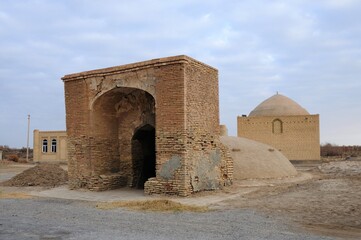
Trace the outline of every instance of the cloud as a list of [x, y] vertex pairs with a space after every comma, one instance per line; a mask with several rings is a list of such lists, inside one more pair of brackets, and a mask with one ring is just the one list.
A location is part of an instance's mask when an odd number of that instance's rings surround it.
[[358, 5], [359, 3], [360, 5], [359, 1], [355, 0], [341, 0], [343, 1], [337, 0], [323, 0], [325, 1], [321, 1], [327, 6], [329, 6], [335, 8], [350, 8]]
[[[0, 144], [23, 146], [23, 134], [26, 130], [26, 114], [32, 113], [32, 128], [49, 129], [65, 129], [65, 117], [63, 87], [60, 77], [65, 74], [173, 55], [186, 54], [219, 69], [221, 121], [227, 124], [231, 134], [236, 134], [236, 116], [250, 111], [263, 100], [278, 91], [298, 101], [311, 112], [320, 113], [323, 125], [321, 139], [325, 141], [335, 137], [330, 132], [340, 138], [339, 143], [357, 143], [357, 134], [361, 135], [360, 131], [350, 131], [339, 126], [359, 126], [348, 122], [361, 122], [361, 117], [353, 113], [361, 111], [360, 106], [352, 103], [361, 101], [359, 94], [360, 89], [359, 78], [361, 74], [361, 18], [359, 14], [361, 7], [359, 1], [268, 1], [264, 0], [250, 1], [163, 1], [159, 0], [123, 1], [108, 0], [102, 1], [68, 0], [60, 1], [31, 0], [27, 1], [3, 1], [0, 13], [0, 98], [0, 108], [8, 113], [0, 119]], [[354, 120], [333, 113], [338, 109], [344, 109], [342, 114], [356, 116]]]

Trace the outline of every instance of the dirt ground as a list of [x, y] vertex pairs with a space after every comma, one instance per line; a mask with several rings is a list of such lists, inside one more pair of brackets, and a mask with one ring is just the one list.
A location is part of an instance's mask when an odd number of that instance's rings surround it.
[[[357, 239], [361, 238], [361, 159], [354, 159], [351, 161], [341, 161], [319, 164], [296, 164], [296, 167], [299, 172], [299, 176], [293, 179], [275, 180], [251, 180], [237, 181], [230, 187], [214, 192], [204, 192], [196, 194], [190, 198], [178, 201], [186, 203], [196, 203], [205, 199], [209, 200], [209, 206], [219, 209], [232, 209], [236, 208], [253, 209], [271, 216], [281, 217], [302, 226], [308, 231], [318, 232], [323, 235], [352, 239]], [[23, 171], [34, 165], [18, 165], [6, 164], [0, 166], [0, 181], [8, 180], [10, 176]], [[24, 192], [24, 188], [8, 188], [0, 187], [0, 191], [5, 192]], [[35, 188], [29, 188], [33, 193]]]
[[361, 238], [361, 160], [357, 161], [347, 161], [326, 163], [319, 165], [314, 165], [306, 166], [302, 165], [296, 166], [299, 172], [312, 174], [312, 178], [301, 182], [274, 184], [263, 186], [254, 191], [244, 194], [239, 198], [230, 199], [225, 201], [229, 207], [244, 208], [252, 208], [268, 214], [274, 214], [285, 217], [293, 221], [302, 225], [309, 230], [319, 232], [328, 235], [349, 238]]

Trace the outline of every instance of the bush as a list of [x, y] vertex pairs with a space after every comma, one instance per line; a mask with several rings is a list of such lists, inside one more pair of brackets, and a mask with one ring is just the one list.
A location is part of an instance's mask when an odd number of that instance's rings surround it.
[[321, 156], [327, 156], [325, 157], [334, 156], [342, 156], [343, 152], [342, 153], [342, 148], [336, 145], [330, 144], [331, 143], [327, 143], [323, 145], [321, 145]]
[[17, 162], [19, 161], [19, 157], [16, 155], [8, 155], [7, 158], [7, 160]]

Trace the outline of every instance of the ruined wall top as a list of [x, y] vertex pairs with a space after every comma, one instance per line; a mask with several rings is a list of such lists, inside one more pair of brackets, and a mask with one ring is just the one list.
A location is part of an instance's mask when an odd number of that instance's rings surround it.
[[99, 69], [81, 72], [80, 73], [68, 74], [61, 78], [64, 82], [92, 77], [112, 75], [131, 71], [135, 71], [143, 69], [169, 65], [181, 63], [187, 63], [192, 62], [196, 64], [202, 65], [214, 70], [217, 71], [217, 69], [210, 66], [185, 55], [181, 55], [177, 56], [174, 56], [162, 58], [154, 59], [146, 61], [117, 66]]

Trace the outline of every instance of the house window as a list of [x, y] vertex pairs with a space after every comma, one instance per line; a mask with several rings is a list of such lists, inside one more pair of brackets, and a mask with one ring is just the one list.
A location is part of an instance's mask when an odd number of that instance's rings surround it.
[[56, 139], [52, 139], [51, 148], [51, 152], [56, 153], [57, 149], [57, 140]]
[[281, 120], [279, 119], [275, 119], [272, 123], [272, 132], [275, 134], [279, 134], [283, 133], [283, 124]]
[[48, 153], [48, 143], [47, 139], [44, 139], [42, 143], [42, 152], [46, 153], [47, 151]]

